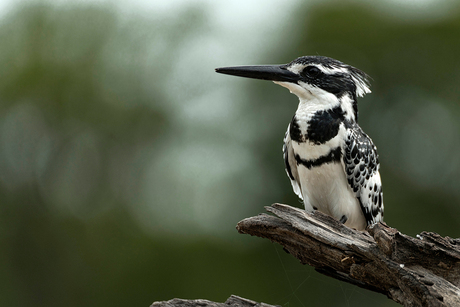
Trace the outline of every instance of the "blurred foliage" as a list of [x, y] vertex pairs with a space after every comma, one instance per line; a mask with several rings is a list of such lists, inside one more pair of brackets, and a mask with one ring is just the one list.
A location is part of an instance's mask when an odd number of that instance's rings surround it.
[[[285, 306], [394, 306], [385, 297], [321, 276], [268, 242], [239, 235], [233, 229], [237, 221], [276, 201], [302, 206], [290, 188], [281, 160], [281, 141], [287, 125], [295, 110], [296, 98], [274, 84], [247, 80], [238, 84], [245, 87], [234, 92], [213, 73], [213, 52], [205, 53], [206, 63], [193, 58], [194, 40], [203, 43], [205, 33], [213, 33], [205, 7], [189, 6], [175, 12], [175, 17], [151, 19], [121, 14], [112, 7], [83, 4], [74, 6], [28, 5], [12, 11], [0, 20], [0, 221], [0, 304], [16, 306], [87, 306], [122, 305], [147, 306], [153, 301], [174, 298], [204, 298], [222, 302], [231, 294]], [[403, 20], [377, 11], [369, 5], [328, 2], [322, 5], [301, 5], [289, 23], [273, 39], [273, 45], [261, 50], [261, 63], [287, 62], [303, 54], [325, 54], [361, 68], [373, 77], [373, 93], [360, 101], [361, 124], [378, 146], [381, 159], [387, 223], [412, 236], [424, 229], [459, 238], [459, 224], [460, 134], [459, 86], [460, 12], [454, 9], [448, 17], [429, 21]], [[234, 103], [227, 109], [219, 101]]]

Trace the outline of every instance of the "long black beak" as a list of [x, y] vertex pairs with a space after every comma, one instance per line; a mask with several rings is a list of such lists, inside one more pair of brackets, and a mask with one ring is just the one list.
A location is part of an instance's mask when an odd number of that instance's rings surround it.
[[289, 82], [296, 83], [299, 79], [298, 75], [286, 69], [284, 65], [266, 65], [262, 66], [244, 66], [230, 67], [216, 68], [216, 72], [231, 75], [249, 78], [260, 79], [265, 80], [276, 81]]

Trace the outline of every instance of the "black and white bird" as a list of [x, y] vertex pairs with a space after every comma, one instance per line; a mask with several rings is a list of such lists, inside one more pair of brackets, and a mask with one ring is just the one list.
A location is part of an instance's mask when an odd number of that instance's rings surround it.
[[300, 99], [299, 105], [287, 129], [284, 139], [283, 153], [287, 175], [289, 176], [294, 192], [303, 200], [306, 211], [318, 210], [335, 218], [348, 226], [359, 230], [383, 220], [384, 209], [378, 156], [376, 148], [369, 136], [363, 132], [358, 123], [357, 97], [361, 97], [370, 92], [367, 74], [358, 69], [331, 58], [320, 56], [304, 56], [284, 65], [246, 66], [217, 68], [215, 72], [243, 77], [268, 80], [287, 88]]

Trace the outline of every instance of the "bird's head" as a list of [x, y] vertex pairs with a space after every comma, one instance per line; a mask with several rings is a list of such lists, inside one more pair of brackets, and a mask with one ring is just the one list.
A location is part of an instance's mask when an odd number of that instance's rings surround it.
[[357, 106], [356, 97], [361, 97], [370, 92], [368, 77], [365, 73], [358, 69], [334, 59], [322, 56], [302, 56], [287, 64], [279, 65], [249, 66], [244, 66], [217, 68], [215, 72], [243, 77], [274, 81], [275, 83], [287, 88], [300, 99], [301, 103], [312, 103], [325, 108], [334, 107], [341, 104], [345, 111], [349, 115], [350, 119], [357, 119]]

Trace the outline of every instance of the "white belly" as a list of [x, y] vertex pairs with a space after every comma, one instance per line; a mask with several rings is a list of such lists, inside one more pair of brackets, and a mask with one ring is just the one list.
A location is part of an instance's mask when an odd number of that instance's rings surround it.
[[306, 210], [309, 211], [316, 209], [326, 214], [330, 215], [339, 220], [345, 215], [347, 218], [345, 225], [360, 230], [365, 229], [366, 222], [358, 201], [354, 193], [349, 186], [341, 163], [335, 162], [324, 164], [318, 167], [313, 167], [310, 169], [302, 165], [298, 165], [298, 171], [300, 184]]

